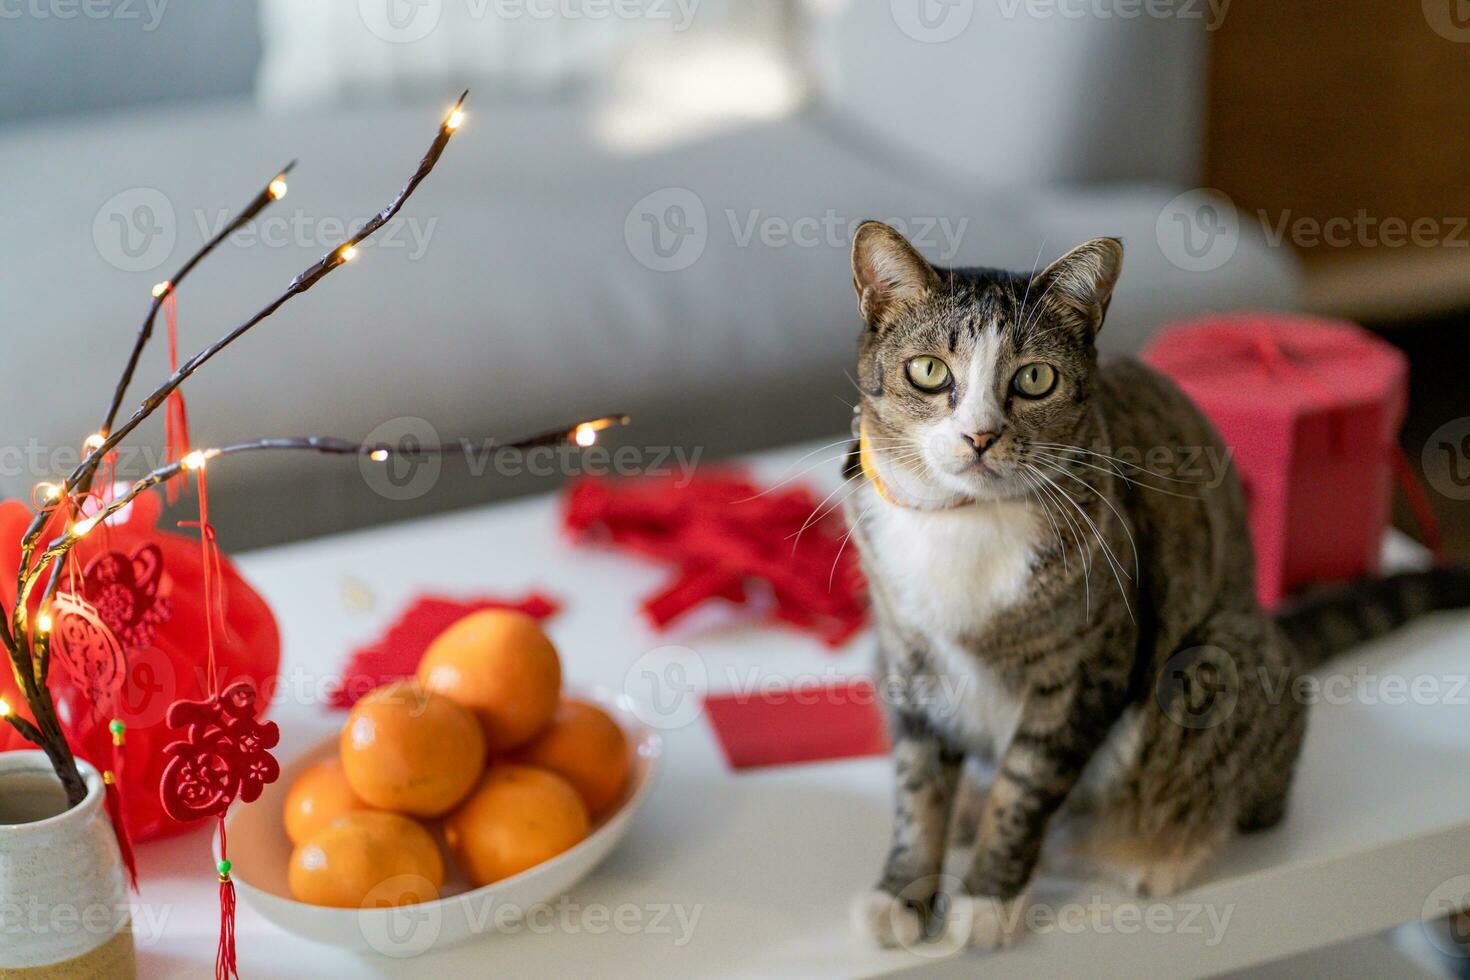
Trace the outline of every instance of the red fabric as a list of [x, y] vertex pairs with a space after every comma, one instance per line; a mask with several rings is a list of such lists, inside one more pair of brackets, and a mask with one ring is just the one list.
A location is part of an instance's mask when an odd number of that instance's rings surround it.
[[570, 487], [565, 498], [565, 526], [578, 540], [603, 541], [636, 554], [674, 564], [678, 569], [666, 587], [644, 600], [643, 609], [656, 628], [663, 629], [710, 598], [751, 604], [754, 582], [769, 588], [775, 602], [764, 618], [808, 631], [833, 648], [841, 645], [863, 627], [867, 617], [863, 585], [855, 548], [845, 546], [845, 525], [835, 506], [802, 487], [767, 492], [738, 473], [705, 471], [683, 485], [670, 477], [615, 481], [583, 480]]
[[[167, 758], [162, 749], [173, 739], [165, 724], [165, 714], [175, 699], [207, 697], [204, 663], [205, 610], [202, 601], [203, 571], [197, 539], [156, 529], [162, 504], [156, 492], [142, 495], [132, 505], [92, 532], [75, 550], [75, 568], [82, 569], [98, 555], [111, 550], [131, 555], [149, 543], [158, 545], [173, 601], [168, 621], [157, 624], [152, 644], [129, 653], [128, 672], [116, 714], [126, 725], [127, 737], [121, 752], [128, 781], [123, 794], [128, 830], [140, 842], [189, 829], [164, 814], [157, 790]], [[279, 634], [270, 609], [226, 560], [221, 562], [225, 628], [216, 645], [222, 685], [248, 678], [262, 693], [262, 703], [269, 704], [279, 665]], [[74, 747], [106, 744], [108, 717], [98, 717], [58, 671], [52, 671], [50, 683]], [[7, 608], [13, 607], [20, 540], [34, 512], [19, 501], [0, 502], [0, 597]], [[21, 712], [25, 707], [10, 670], [0, 671], [0, 695]], [[29, 747], [9, 726], [0, 726], [0, 751]], [[42, 540], [52, 540], [61, 526], [59, 517]], [[101, 769], [108, 768], [108, 758], [90, 758]]]
[[354, 651], [345, 670], [330, 694], [329, 702], [333, 707], [346, 709], [375, 688], [414, 673], [427, 648], [440, 633], [465, 616], [484, 609], [515, 609], [543, 621], [558, 611], [560, 605], [542, 595], [534, 593], [517, 600], [482, 597], [465, 600], [458, 600], [437, 596], [421, 596], [401, 614], [382, 637]]
[[888, 752], [888, 741], [873, 685], [865, 678], [810, 687], [797, 686], [781, 691], [761, 690], [757, 693], [712, 695], [705, 698], [705, 712], [730, 768], [739, 769], [879, 755]]
[[1257, 592], [1269, 608], [1296, 589], [1314, 582], [1349, 580], [1376, 570], [1382, 538], [1390, 516], [1393, 456], [1407, 401], [1407, 361], [1398, 350], [1349, 323], [1269, 313], [1199, 318], [1163, 332], [1145, 352], [1144, 360], [1173, 379], [1211, 419], [1232, 451], [1246, 487], [1257, 562]]

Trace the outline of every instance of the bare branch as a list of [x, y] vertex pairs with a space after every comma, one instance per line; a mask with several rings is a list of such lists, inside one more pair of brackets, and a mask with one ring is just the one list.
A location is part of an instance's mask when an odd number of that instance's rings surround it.
[[[45, 524], [74, 488], [88, 486], [102, 460], [145, 420], [189, 377], [217, 354], [291, 299], [307, 290], [346, 261], [349, 251], [393, 217], [436, 165], [458, 124], [451, 124], [468, 94], [466, 90], [440, 125], [434, 140], [412, 176], [392, 202], [365, 224], [358, 232], [293, 279], [284, 292], [212, 345], [193, 356], [147, 396], [129, 420], [115, 430], [104, 434], [105, 438], [75, 469], [63, 484], [63, 494], [38, 511], [23, 539], [18, 592], [31, 590], [22, 584], [27, 577], [34, 579], [36, 570], [28, 576], [26, 570]], [[18, 610], [12, 618], [22, 615]]]
[[[220, 457], [250, 452], [272, 450], [294, 450], [336, 455], [364, 455], [383, 462], [393, 457], [423, 454], [446, 454], [465, 450], [462, 442], [404, 451], [387, 445], [361, 443], [335, 437], [296, 437], [263, 439], [192, 452], [180, 460], [156, 469], [136, 482], [123, 494], [107, 502], [99, 511], [76, 523], [65, 533], [55, 538], [39, 556], [31, 573], [27, 576], [17, 603], [18, 610], [26, 607], [35, 584], [48, 566], [61, 567], [59, 560], [95, 527], [129, 504], [140, 494]], [[611, 415], [581, 422], [510, 442], [489, 444], [485, 448], [492, 452], [516, 451], [575, 440], [582, 431], [595, 432], [608, 427], [627, 424], [627, 415]], [[45, 594], [49, 598], [54, 589], [57, 577], [54, 572]]]
[[143, 351], [151, 337], [158, 312], [170, 293], [175, 291], [192, 270], [222, 242], [250, 221], [265, 208], [282, 196], [277, 190], [277, 182], [290, 173], [298, 161], [292, 160], [279, 170], [276, 174], [227, 225], [200, 247], [179, 269], [173, 276], [162, 284], [165, 288], [154, 295], [145, 319], [139, 331], [128, 361], [117, 385], [99, 431], [105, 433], [111, 430]]
[[45, 747], [45, 740], [41, 732], [26, 720], [18, 715], [12, 710], [1, 717], [14, 728], [26, 740], [39, 747]]

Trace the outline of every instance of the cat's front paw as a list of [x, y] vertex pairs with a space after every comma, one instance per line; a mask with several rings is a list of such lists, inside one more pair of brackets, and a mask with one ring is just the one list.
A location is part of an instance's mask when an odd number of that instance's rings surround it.
[[1027, 895], [1023, 893], [1015, 898], [1007, 900], [984, 896], [947, 895], [948, 907], [943, 918], [944, 941], [956, 947], [968, 947], [974, 949], [991, 950], [1011, 945], [1025, 930]]
[[852, 906], [852, 921], [855, 932], [862, 938], [883, 948], [912, 948], [922, 940], [924, 926], [921, 911], [911, 903], [882, 889], [875, 889], [858, 895]]

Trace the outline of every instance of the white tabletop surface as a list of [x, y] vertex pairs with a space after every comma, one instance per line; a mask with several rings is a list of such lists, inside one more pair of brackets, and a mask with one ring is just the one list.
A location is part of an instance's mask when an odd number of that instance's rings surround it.
[[[1200, 885], [1140, 919], [1125, 898], [1099, 886], [1063, 886], [1047, 900], [1073, 924], [1024, 939], [1009, 951], [949, 958], [869, 949], [848, 930], [848, 903], [874, 881], [887, 845], [891, 793], [888, 763], [876, 758], [731, 773], [688, 687], [727, 691], [768, 680], [817, 680], [863, 672], [871, 662], [871, 641], [864, 635], [836, 653], [800, 632], [705, 622], [668, 634], [655, 633], [638, 615], [637, 601], [664, 582], [669, 570], [621, 554], [570, 545], [561, 533], [553, 498], [539, 498], [248, 554], [238, 564], [275, 609], [283, 638], [282, 695], [271, 711], [284, 732], [280, 753], [286, 759], [339, 727], [343, 716], [325, 705], [323, 693], [353, 647], [372, 638], [418, 593], [518, 595], [538, 588], [566, 603], [549, 625], [571, 685], [604, 685], [640, 697], [687, 698], [665, 718], [666, 766], [646, 808], [612, 858], [574, 890], [550, 928], [484, 936], [410, 959], [363, 958], [298, 939], [266, 923], [242, 903], [237, 920], [241, 975], [259, 978], [541, 976], [860, 976], [919, 969], [937, 975], [1144, 972], [1157, 977], [1233, 969], [1410, 921], [1451, 891], [1459, 901], [1470, 888], [1434, 889], [1470, 867], [1470, 615], [1445, 615], [1422, 622], [1334, 664], [1354, 684], [1315, 706], [1289, 819], [1273, 832], [1236, 842]], [[133, 916], [142, 976], [198, 978], [212, 969], [218, 919], [207, 829], [140, 848], [143, 887]], [[804, 448], [760, 459], [756, 472], [774, 480], [821, 462], [805, 479], [829, 487], [838, 479], [827, 451], [800, 462]], [[1417, 679], [1429, 703], [1415, 704], [1393, 685]], [[670, 656], [680, 658], [684, 673], [664, 670]]]

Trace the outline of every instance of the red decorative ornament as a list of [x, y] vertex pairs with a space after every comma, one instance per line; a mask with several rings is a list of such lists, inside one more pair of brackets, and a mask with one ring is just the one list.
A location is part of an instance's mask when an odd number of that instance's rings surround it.
[[605, 542], [635, 554], [675, 564], [677, 571], [666, 586], [643, 601], [643, 610], [655, 627], [661, 630], [711, 600], [722, 600], [762, 617], [809, 632], [833, 649], [849, 641], [867, 622], [865, 588], [855, 551], [847, 546], [846, 530], [833, 497], [821, 499], [802, 486], [762, 488], [739, 472], [703, 471], [687, 483], [671, 477], [618, 480], [583, 480], [572, 485], [565, 494], [565, 527], [579, 540]]
[[249, 804], [258, 798], [265, 786], [280, 777], [279, 764], [269, 751], [279, 743], [279, 729], [275, 723], [257, 721], [257, 691], [248, 681], [238, 681], [206, 701], [176, 701], [169, 709], [167, 721], [170, 728], [183, 729], [183, 738], [168, 745], [164, 750], [169, 759], [164, 771], [160, 792], [165, 813], [179, 822], [211, 816], [222, 817], [236, 797]]
[[[53, 663], [60, 664], [76, 692], [81, 693], [94, 724], [82, 733], [80, 739], [95, 760], [111, 755], [111, 767], [104, 770], [105, 804], [132, 887], [137, 889], [137, 867], [120, 785], [122, 771], [125, 723], [114, 717], [119, 697], [127, 677], [127, 656], [114, 631], [93, 605], [80, 596], [63, 592], [56, 595], [50, 606], [54, 625], [49, 639]], [[110, 718], [107, 729], [101, 730], [96, 722], [103, 718]]]
[[115, 633], [97, 608], [80, 596], [64, 592], [56, 594], [50, 606], [53, 625], [50, 642], [52, 661], [61, 666], [71, 683], [100, 714], [110, 711], [125, 679], [127, 666], [126, 654]]
[[99, 554], [86, 565], [82, 580], [83, 594], [126, 650], [150, 646], [154, 641], [157, 627], [168, 620], [171, 613], [164, 576], [162, 551], [158, 544], [141, 545], [130, 555], [115, 551]]

